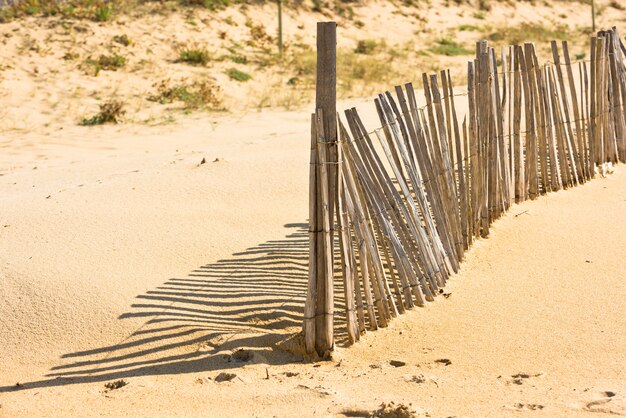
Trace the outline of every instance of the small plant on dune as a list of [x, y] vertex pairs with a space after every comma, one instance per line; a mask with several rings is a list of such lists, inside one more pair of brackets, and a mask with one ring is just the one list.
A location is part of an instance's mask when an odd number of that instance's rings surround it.
[[465, 48], [453, 40], [449, 38], [441, 38], [435, 42], [437, 42], [437, 45], [431, 48], [432, 52], [442, 55], [451, 56], [466, 55], [470, 55], [474, 52]]
[[89, 126], [100, 125], [108, 123], [119, 123], [122, 117], [125, 113], [124, 106], [124, 102], [113, 100], [109, 101], [99, 105], [100, 109], [98, 113], [93, 116], [89, 118], [85, 118], [81, 121], [80, 125], [85, 126]]
[[579, 54], [575, 54], [575, 59], [578, 60], [583, 60], [585, 58], [586, 54], [584, 53], [577, 53]]
[[126, 57], [116, 54], [112, 55], [102, 55], [96, 60], [89, 58], [86, 59], [85, 62], [89, 67], [93, 69], [93, 75], [98, 76], [101, 70], [105, 70], [114, 71], [125, 66], [126, 64]]
[[68, 51], [68, 52], [64, 54], [63, 59], [66, 61], [71, 61], [76, 59], [80, 56], [78, 54], [70, 51]]
[[179, 49], [178, 53], [179, 57], [177, 62], [182, 62], [187, 63], [193, 65], [207, 65], [211, 59], [211, 55], [206, 48], [197, 46], [193, 47], [188, 46], [184, 46]]
[[345, 4], [341, 2], [335, 2], [335, 12], [337, 15], [349, 20], [351, 20], [354, 18], [355, 14], [353, 7], [350, 5]]
[[473, 13], [473, 17], [476, 19], [480, 20], [484, 20], [486, 16], [484, 12], [480, 11]]
[[109, 55], [101, 55], [97, 62], [101, 69], [106, 70], [110, 70], [114, 71], [125, 66], [126, 62], [126, 57], [116, 54], [108, 56]]
[[479, 10], [484, 11], [490, 11], [491, 9], [491, 5], [488, 0], [478, 0], [478, 4]]
[[370, 39], [366, 40], [359, 40], [355, 49], [354, 52], [358, 54], [369, 55], [373, 54], [378, 48], [379, 44], [375, 41], [377, 40]]
[[312, 9], [313, 12], [322, 12], [324, 7], [324, 4], [322, 0], [313, 0], [313, 4]]
[[113, 37], [113, 41], [124, 46], [128, 46], [132, 44], [132, 42], [129, 37], [125, 34], [121, 34], [123, 35], [116, 35]]
[[113, 12], [112, 7], [111, 8], [108, 4], [104, 4], [97, 7], [94, 13], [94, 20], [98, 22], [105, 22], [110, 20], [112, 16]]
[[229, 59], [234, 63], [239, 64], [247, 64], [248, 62], [247, 56], [239, 55], [233, 54], [235, 55], [229, 55], [228, 58]]
[[251, 46], [255, 46], [258, 44], [272, 43], [274, 40], [274, 38], [268, 34], [265, 28], [262, 24], [255, 24], [251, 19], [247, 19], [245, 25], [249, 28], [250, 34], [250, 39], [247, 43]]
[[229, 77], [230, 79], [235, 80], [241, 82], [245, 82], [251, 79], [252, 77], [251, 75], [235, 68], [229, 68], [226, 73]]
[[179, 84], [171, 84], [170, 80], [164, 80], [159, 83], [155, 84], [157, 90], [156, 94], [149, 96], [147, 100], [164, 104], [168, 104], [176, 102], [183, 102], [185, 110], [195, 110], [199, 109], [212, 110], [223, 110], [221, 96], [221, 88], [210, 81], [197, 81], [190, 83], [185, 83], [184, 80]]
[[480, 31], [480, 27], [479, 27], [475, 25], [468, 24], [464, 24], [459, 26], [459, 31]]

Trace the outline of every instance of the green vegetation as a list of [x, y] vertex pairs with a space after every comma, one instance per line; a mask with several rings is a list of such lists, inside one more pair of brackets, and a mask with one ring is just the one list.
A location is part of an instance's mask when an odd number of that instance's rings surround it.
[[105, 4], [100, 6], [96, 8], [94, 15], [94, 20], [98, 22], [105, 22], [110, 20], [112, 16], [113, 11], [111, 7], [110, 6]]
[[113, 37], [113, 41], [124, 46], [128, 46], [132, 44], [132, 42], [129, 37], [125, 34], [121, 34], [123, 35], [116, 35]]
[[459, 31], [480, 31], [481, 29], [481, 28], [475, 25], [468, 24], [464, 24], [459, 26]]
[[484, 12], [480, 11], [476, 12], [474, 12], [473, 15], [474, 18], [480, 20], [484, 20], [486, 16]]
[[101, 55], [98, 60], [97, 63], [101, 69], [106, 70], [110, 70], [114, 71], [118, 69], [123, 67], [126, 63], [126, 57], [116, 54], [109, 56], [105, 55]]
[[355, 49], [354, 52], [358, 54], [369, 55], [373, 54], [378, 49], [379, 45], [376, 40], [370, 39], [366, 40], [359, 40]]
[[566, 40], [569, 36], [568, 26], [559, 24], [551, 26], [546, 26], [540, 23], [524, 23], [517, 26], [507, 26], [499, 28], [494, 32], [490, 34], [487, 38], [492, 41], [511, 45], [534, 41], [537, 42], [548, 42], [552, 40]]
[[229, 55], [222, 57], [229, 60], [237, 64], [247, 64], [249, 59], [245, 56], [236, 54], [231, 54], [233, 55]]
[[579, 54], [575, 54], [575, 59], [578, 60], [583, 60], [586, 56], [586, 54], [584, 53], [577, 53]]
[[182, 62], [194, 65], [207, 65], [211, 59], [211, 55], [206, 48], [202, 47], [190, 47], [186, 46], [179, 49], [178, 53], [180, 58], [176, 62]]
[[121, 118], [125, 113], [123, 109], [125, 103], [115, 100], [111, 100], [100, 105], [100, 111], [95, 115], [89, 118], [84, 118], [80, 123], [80, 125], [85, 126], [101, 125], [107, 123], [119, 123]]
[[449, 38], [442, 38], [436, 41], [437, 45], [429, 49], [434, 53], [441, 55], [452, 56], [465, 55], [469, 55], [473, 54], [473, 51], [467, 49], [453, 40]]
[[215, 11], [222, 10], [231, 5], [235, 3], [241, 3], [240, 1], [222, 0], [182, 0], [183, 5], [192, 6], [198, 6], [206, 8], [210, 10]]
[[[93, 75], [97, 76], [101, 70], [106, 70], [115, 71], [120, 68], [124, 67], [126, 63], [126, 57], [116, 54], [112, 55], [102, 55], [96, 60], [89, 58], [85, 60], [85, 64], [86, 64], [92, 68], [94, 73]], [[73, 55], [66, 54], [63, 59], [69, 60], [74, 59], [78, 55]]]
[[115, 12], [122, 8], [122, 0], [112, 0], [108, 1], [98, 0], [69, 0], [65, 1], [51, 0], [22, 0], [14, 2], [14, 4], [0, 8], [0, 23], [9, 21], [24, 16], [58, 16], [68, 18], [86, 19], [101, 22], [105, 22], [111, 20]]
[[479, 10], [486, 11], [490, 11], [491, 9], [491, 5], [488, 0], [478, 0], [478, 6]]
[[226, 73], [229, 77], [230, 79], [235, 80], [241, 82], [245, 82], [253, 78], [253, 77], [249, 74], [235, 68], [229, 68]]
[[185, 83], [184, 80], [179, 84], [172, 85], [169, 80], [165, 80], [155, 85], [157, 90], [156, 94], [149, 96], [147, 100], [165, 104], [169, 104], [175, 102], [183, 102], [185, 110], [195, 110], [199, 109], [210, 110], [223, 110], [221, 98], [221, 88], [210, 81], [197, 81], [190, 83]]
[[72, 61], [78, 58], [80, 56], [76, 53], [70, 52], [68, 52], [64, 54], [63, 59], [67, 61]]

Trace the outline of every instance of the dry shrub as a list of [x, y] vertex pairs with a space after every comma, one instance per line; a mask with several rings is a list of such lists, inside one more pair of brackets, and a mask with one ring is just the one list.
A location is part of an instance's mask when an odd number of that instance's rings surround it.
[[168, 104], [176, 102], [180, 102], [184, 103], [184, 108], [188, 110], [194, 110], [198, 109], [209, 110], [224, 110], [222, 104], [222, 92], [220, 87], [211, 81], [207, 80], [195, 81], [188, 83], [183, 79], [179, 84], [172, 84], [169, 78], [154, 85], [157, 91], [156, 94], [149, 96], [148, 100], [164, 104]]
[[121, 117], [125, 114], [124, 103], [120, 101], [115, 100], [111, 100], [100, 105], [100, 111], [95, 115], [90, 118], [85, 118], [81, 121], [80, 125], [86, 126], [101, 125], [107, 123], [118, 123], [121, 121]]

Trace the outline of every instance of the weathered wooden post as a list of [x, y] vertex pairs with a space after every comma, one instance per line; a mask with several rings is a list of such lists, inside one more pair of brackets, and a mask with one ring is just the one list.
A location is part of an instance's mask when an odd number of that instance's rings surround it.
[[591, 5], [592, 23], [592, 32], [596, 33], [596, 24], [595, 20], [596, 16], [596, 7], [595, 0], [592, 0]]
[[310, 191], [310, 226], [309, 283], [305, 308], [304, 333], [307, 353], [323, 356], [334, 347], [333, 323], [334, 312], [333, 275], [333, 253], [335, 209], [338, 199], [337, 131], [336, 94], [336, 22], [319, 22], [317, 28], [317, 64], [316, 109], [312, 122], [311, 163], [315, 165], [310, 174], [310, 188], [316, 189]]
[[283, 46], [283, 32], [282, 11], [282, 7], [283, 1], [281, 0], [277, 0], [278, 6], [278, 41], [279, 55], [282, 56], [284, 47]]

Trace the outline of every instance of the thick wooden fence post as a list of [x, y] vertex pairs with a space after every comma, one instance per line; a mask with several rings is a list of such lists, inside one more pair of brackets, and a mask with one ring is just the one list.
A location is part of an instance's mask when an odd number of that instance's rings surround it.
[[338, 166], [336, 92], [336, 22], [319, 22], [317, 28], [317, 73], [315, 117], [312, 122], [312, 153], [311, 161], [317, 168], [311, 171], [310, 187], [316, 189], [310, 193], [310, 226], [311, 240], [310, 244], [309, 283], [305, 313], [304, 330], [307, 353], [323, 356], [334, 347], [333, 323], [334, 313], [333, 274], [334, 270], [333, 247], [334, 240], [335, 210], [338, 204]]
[[[336, 99], [336, 42], [337, 44], [336, 22], [318, 22], [317, 27], [317, 67], [316, 90], [316, 110], [321, 108], [323, 115], [323, 123], [326, 142], [334, 143], [327, 148], [330, 150], [329, 162], [337, 162], [337, 122]], [[329, 168], [330, 181], [329, 188], [330, 202], [329, 200], [330, 220], [334, 219], [334, 212], [337, 193], [337, 166], [330, 163]]]

